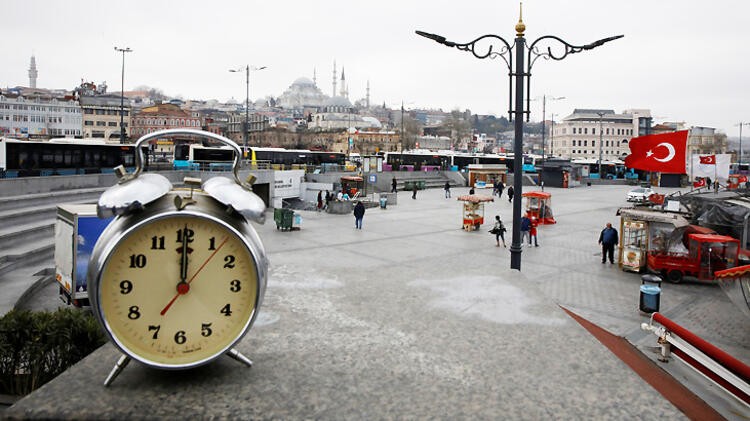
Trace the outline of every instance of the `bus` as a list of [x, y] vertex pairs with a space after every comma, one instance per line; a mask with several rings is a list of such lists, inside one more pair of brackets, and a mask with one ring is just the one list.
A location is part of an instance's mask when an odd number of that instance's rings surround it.
[[8, 178], [35, 176], [67, 175], [112, 172], [115, 167], [122, 165], [129, 169], [135, 167], [135, 149], [133, 144], [113, 144], [107, 143], [100, 139], [71, 139], [67, 138], [53, 139], [49, 141], [31, 141], [0, 137], [0, 177]]

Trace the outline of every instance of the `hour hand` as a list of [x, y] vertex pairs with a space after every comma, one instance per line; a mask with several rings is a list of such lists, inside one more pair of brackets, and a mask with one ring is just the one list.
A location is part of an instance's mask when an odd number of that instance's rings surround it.
[[188, 236], [187, 234], [188, 230], [187, 224], [183, 230], [182, 237], [181, 253], [180, 266], [180, 283], [182, 284], [186, 283], [187, 278], [188, 264]]

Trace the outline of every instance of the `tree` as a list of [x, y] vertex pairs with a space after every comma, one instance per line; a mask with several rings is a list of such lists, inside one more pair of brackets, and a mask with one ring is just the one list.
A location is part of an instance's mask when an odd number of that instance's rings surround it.
[[422, 131], [422, 127], [421, 123], [409, 114], [405, 112], [403, 115], [403, 129], [404, 133], [402, 133], [403, 139], [401, 139], [404, 150], [411, 149], [416, 146], [417, 138], [421, 135]]
[[452, 143], [454, 145], [461, 142], [463, 139], [467, 139], [471, 134], [471, 124], [464, 117], [464, 113], [455, 108], [447, 117], [443, 124], [444, 127], [450, 130]]

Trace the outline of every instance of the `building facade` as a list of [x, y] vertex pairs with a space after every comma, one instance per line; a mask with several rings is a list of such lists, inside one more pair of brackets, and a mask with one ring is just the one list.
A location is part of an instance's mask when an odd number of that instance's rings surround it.
[[183, 110], [179, 106], [172, 104], [158, 104], [153, 106], [143, 108], [137, 113], [133, 115], [132, 122], [132, 133], [134, 137], [139, 137], [160, 130], [176, 128], [184, 128], [201, 129], [201, 119]]
[[573, 113], [554, 125], [547, 150], [550, 155], [571, 159], [592, 159], [606, 161], [615, 161], [624, 159], [629, 153], [628, 144], [631, 138], [639, 136], [639, 122], [648, 115], [648, 110], [635, 110], [618, 114], [608, 109], [575, 109]]
[[[105, 94], [103, 95], [84, 95], [79, 98], [83, 115], [82, 130], [84, 138], [98, 138], [107, 141], [115, 141], [119, 140], [120, 134], [120, 127], [121, 97], [116, 95]], [[123, 115], [123, 124], [126, 139], [130, 137], [131, 133], [131, 109], [128, 101], [124, 100], [122, 109]]]
[[81, 137], [82, 120], [81, 106], [70, 96], [57, 97], [41, 90], [36, 90], [23, 95], [16, 95], [11, 92], [0, 95], [0, 135], [18, 138], [45, 139], [56, 137]]

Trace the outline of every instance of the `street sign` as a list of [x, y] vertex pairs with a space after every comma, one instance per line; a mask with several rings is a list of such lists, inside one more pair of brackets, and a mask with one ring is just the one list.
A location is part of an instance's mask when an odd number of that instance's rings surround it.
[[377, 175], [375, 174], [370, 174], [369, 177], [369, 181], [372, 185], [373, 184], [377, 182]]

